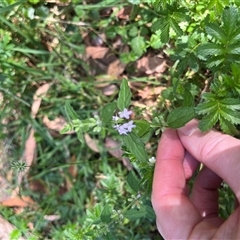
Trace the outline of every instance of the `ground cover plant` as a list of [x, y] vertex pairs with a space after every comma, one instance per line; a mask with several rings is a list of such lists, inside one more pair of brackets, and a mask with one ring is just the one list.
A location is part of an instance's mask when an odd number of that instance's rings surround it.
[[[155, 218], [150, 201], [151, 187], [157, 143], [164, 127], [178, 128], [194, 118], [200, 119], [199, 128], [203, 131], [207, 131], [213, 127], [228, 134], [239, 137], [240, 109], [240, 71], [239, 67], [240, 31], [238, 27], [240, 21], [239, 2], [218, 0], [206, 1], [159, 1], [153, 0], [133, 1], [105, 0], [101, 1], [3, 0], [0, 4], [0, 115], [1, 123], [0, 127], [1, 217], [12, 224], [11, 239], [44, 239], [161, 239], [156, 229]], [[234, 197], [227, 185], [223, 184], [220, 190], [220, 214], [225, 218], [233, 211]]]

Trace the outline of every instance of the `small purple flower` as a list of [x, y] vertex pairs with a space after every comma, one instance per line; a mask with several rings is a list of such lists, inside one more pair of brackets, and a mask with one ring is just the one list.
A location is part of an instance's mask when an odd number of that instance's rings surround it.
[[131, 132], [134, 127], [135, 129], [136, 125], [132, 123], [134, 122], [131, 120], [130, 122], [122, 124], [123, 125], [118, 124], [114, 125], [114, 128], [117, 129], [120, 135], [127, 135], [127, 133]]
[[119, 112], [120, 119], [121, 118], [129, 119], [131, 114], [132, 114], [132, 111], [125, 108], [124, 109], [122, 112]]

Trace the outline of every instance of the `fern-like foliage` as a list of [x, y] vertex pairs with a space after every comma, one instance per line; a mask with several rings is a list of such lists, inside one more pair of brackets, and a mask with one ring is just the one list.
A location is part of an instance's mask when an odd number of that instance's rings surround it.
[[219, 67], [223, 67], [227, 69], [232, 62], [240, 63], [240, 57], [239, 59], [240, 49], [240, 30], [239, 25], [240, 21], [239, 16], [239, 10], [235, 7], [231, 6], [223, 11], [222, 17], [222, 21], [220, 25], [216, 23], [211, 23], [207, 24], [205, 30], [209, 37], [211, 37], [212, 41], [201, 45], [198, 49], [198, 57], [206, 61], [207, 67], [212, 70], [217, 71]]

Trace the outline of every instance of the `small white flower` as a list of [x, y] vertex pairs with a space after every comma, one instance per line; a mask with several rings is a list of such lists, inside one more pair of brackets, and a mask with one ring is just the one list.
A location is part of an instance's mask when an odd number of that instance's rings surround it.
[[113, 116], [112, 119], [114, 121], [118, 121], [119, 119], [119, 117], [117, 116]]
[[128, 131], [125, 127], [124, 124], [122, 125], [120, 125], [117, 130], [118, 130], [119, 134], [122, 135], [127, 135]]
[[120, 119], [121, 118], [129, 119], [131, 114], [132, 114], [132, 111], [125, 108], [124, 109], [122, 112], [119, 112]]
[[153, 164], [156, 162], [156, 158], [155, 157], [151, 157], [150, 159], [149, 157], [149, 162]]

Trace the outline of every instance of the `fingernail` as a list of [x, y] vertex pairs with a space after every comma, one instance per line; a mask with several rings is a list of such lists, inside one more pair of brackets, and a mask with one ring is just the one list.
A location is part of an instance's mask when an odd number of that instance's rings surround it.
[[198, 129], [198, 125], [196, 124], [199, 124], [195, 121], [191, 121], [184, 126], [178, 129], [179, 132], [186, 136], [190, 136]]

